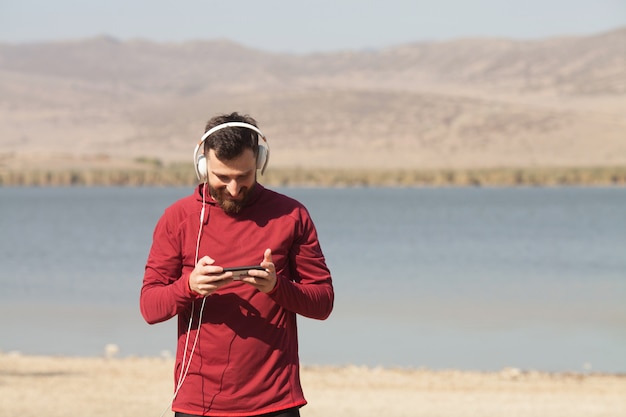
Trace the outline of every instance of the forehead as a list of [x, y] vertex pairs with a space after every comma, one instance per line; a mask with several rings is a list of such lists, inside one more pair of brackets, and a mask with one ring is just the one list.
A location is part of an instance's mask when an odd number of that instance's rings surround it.
[[252, 149], [246, 148], [242, 153], [234, 158], [227, 160], [222, 160], [217, 157], [213, 149], [209, 150], [208, 156], [211, 172], [218, 175], [239, 175], [248, 173], [256, 170], [256, 158]]

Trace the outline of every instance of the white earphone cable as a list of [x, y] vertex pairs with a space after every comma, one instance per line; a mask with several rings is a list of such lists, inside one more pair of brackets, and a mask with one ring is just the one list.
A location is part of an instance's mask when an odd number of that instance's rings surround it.
[[[202, 301], [199, 313], [198, 327], [190, 353], [186, 365], [185, 364], [189, 342], [189, 337], [192, 327], [194, 312], [194, 304], [192, 301], [189, 323], [186, 336], [180, 373], [174, 394], [173, 393], [172, 402], [176, 398], [188, 373], [192, 358], [196, 348], [199, 337], [204, 307], [205, 308], [206, 296]], [[199, 260], [199, 249], [204, 219], [206, 203], [206, 181], [204, 184], [202, 196], [202, 207], [199, 220], [199, 226], [197, 238], [195, 257], [195, 265], [197, 265]], [[164, 417], [164, 415], [170, 407], [169, 404], [159, 417]]]

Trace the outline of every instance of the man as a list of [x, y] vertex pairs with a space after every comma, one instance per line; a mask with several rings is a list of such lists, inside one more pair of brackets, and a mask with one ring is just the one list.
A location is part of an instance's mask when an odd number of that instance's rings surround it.
[[[155, 228], [152, 245], [147, 261], [140, 299], [141, 312], [147, 322], [153, 324], [178, 316], [178, 341], [175, 370], [175, 390], [172, 410], [179, 416], [299, 416], [299, 408], [306, 404], [300, 383], [296, 315], [325, 320], [332, 311], [334, 298], [331, 276], [318, 241], [316, 229], [305, 207], [295, 200], [265, 188], [257, 182], [257, 169], [265, 169], [270, 149], [252, 117], [232, 113], [210, 119], [194, 159], [197, 173], [202, 182], [192, 194], [167, 208]], [[248, 270], [238, 279], [222, 268], [257, 264], [261, 270]], [[203, 155], [197, 155], [203, 145]]]

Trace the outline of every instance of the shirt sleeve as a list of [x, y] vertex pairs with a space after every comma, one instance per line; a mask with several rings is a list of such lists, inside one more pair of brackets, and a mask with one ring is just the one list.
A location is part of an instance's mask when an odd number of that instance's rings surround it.
[[172, 318], [189, 305], [190, 301], [200, 297], [189, 289], [188, 276], [183, 274], [183, 260], [181, 250], [181, 243], [182, 239], [179, 225], [171, 221], [167, 211], [157, 223], [153, 235], [153, 241], [146, 264], [143, 283], [140, 296], [140, 307], [142, 315], [147, 322], [151, 324], [162, 322]]
[[334, 302], [334, 291], [330, 272], [326, 264], [315, 227], [306, 209], [302, 208], [300, 212], [300, 217], [297, 227], [297, 236], [289, 253], [290, 273], [292, 280], [283, 275], [278, 275], [276, 287], [269, 295], [280, 305], [288, 310], [306, 317], [323, 320], [327, 318], [332, 311]]

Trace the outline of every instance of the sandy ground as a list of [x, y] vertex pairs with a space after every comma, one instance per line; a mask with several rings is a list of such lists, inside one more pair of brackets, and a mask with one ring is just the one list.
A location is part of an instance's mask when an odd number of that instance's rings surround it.
[[[302, 417], [341, 416], [441, 416], [494, 416], [589, 417], [596, 416], [617, 417], [626, 415], [626, 375], [580, 374], [553, 374], [506, 369], [490, 373], [366, 368], [349, 366], [340, 368], [307, 366], [302, 369], [302, 381], [309, 404], [301, 410]], [[172, 416], [169, 407], [172, 384], [172, 360], [160, 358], [121, 358], [117, 359], [95, 358], [27, 356], [7, 353], [0, 355], [0, 416], [94, 417], [107, 416]]]

